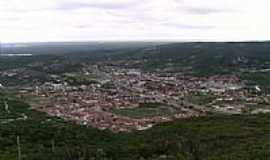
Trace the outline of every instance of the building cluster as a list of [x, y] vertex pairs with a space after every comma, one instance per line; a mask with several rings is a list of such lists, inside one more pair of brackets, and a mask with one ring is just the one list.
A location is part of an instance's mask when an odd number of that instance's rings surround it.
[[[95, 83], [88, 84], [72, 85], [69, 84], [59, 77], [58, 81], [49, 82], [42, 84], [22, 93], [29, 93], [36, 96], [48, 99], [48, 101], [41, 103], [37, 109], [50, 115], [60, 117], [68, 120], [72, 120], [81, 124], [101, 129], [102, 130], [109, 129], [116, 132], [122, 131], [141, 130], [147, 129], [158, 123], [170, 121], [179, 118], [184, 118], [200, 116], [204, 116], [210, 112], [218, 112], [232, 114], [241, 114], [246, 107], [242, 104], [234, 104], [234, 100], [247, 99], [249, 93], [245, 86], [237, 76], [231, 75], [203, 77], [195, 77], [190, 75], [186, 75], [182, 73], [167, 73], [143, 72], [137, 69], [133, 69], [108, 66], [89, 66], [83, 69], [82, 74], [86, 75], [95, 74]], [[113, 110], [134, 109], [146, 106], [144, 104], [161, 104], [174, 111], [170, 114], [164, 114], [162, 113], [147, 117], [135, 118], [123, 115], [117, 114]], [[214, 98], [209, 102], [205, 104], [196, 104], [188, 99], [192, 96], [203, 96], [210, 95]], [[256, 98], [255, 100], [251, 102], [256, 102]]]

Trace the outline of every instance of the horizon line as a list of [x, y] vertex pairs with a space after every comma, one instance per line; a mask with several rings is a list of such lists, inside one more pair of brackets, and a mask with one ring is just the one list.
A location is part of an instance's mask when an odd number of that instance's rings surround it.
[[40, 43], [117, 43], [134, 42], [138, 42], [157, 43], [241, 43], [260, 42], [270, 42], [270, 38], [269, 40], [172, 40], [174, 39], [168, 40], [152, 40], [148, 39], [150, 40], [82, 40], [66, 41], [56, 40], [58, 41], [51, 40], [53, 41], [47, 40], [49, 41], [19, 41], [9, 42], [1, 41], [0, 39], [0, 44], [23, 44]]

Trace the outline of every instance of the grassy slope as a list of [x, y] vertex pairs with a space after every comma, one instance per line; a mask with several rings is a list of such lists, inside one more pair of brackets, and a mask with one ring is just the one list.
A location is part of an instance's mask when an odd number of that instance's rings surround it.
[[[10, 101], [12, 113], [17, 115], [23, 112], [30, 117], [25, 121], [17, 121], [6, 124], [0, 124], [0, 160], [16, 160], [16, 136], [19, 135], [21, 139], [23, 159], [32, 160], [36, 159], [40, 160], [55, 159], [68, 159], [76, 160], [80, 157], [86, 159], [90, 157], [96, 157], [96, 159], [138, 159], [143, 156], [146, 159], [158, 159], [158, 157], [166, 155], [172, 159], [215, 159], [219, 160], [226, 159], [267, 159], [270, 155], [270, 115], [243, 116], [221, 117], [198, 118], [186, 120], [179, 120], [175, 122], [163, 124], [146, 131], [140, 132], [114, 134], [108, 131], [102, 132], [94, 129], [76, 125], [70, 122], [65, 122], [59, 119], [54, 118], [50, 118], [41, 113], [27, 110], [27, 105], [18, 102]], [[51, 150], [53, 141], [55, 144], [54, 154]], [[1, 104], [0, 112], [4, 115]]]

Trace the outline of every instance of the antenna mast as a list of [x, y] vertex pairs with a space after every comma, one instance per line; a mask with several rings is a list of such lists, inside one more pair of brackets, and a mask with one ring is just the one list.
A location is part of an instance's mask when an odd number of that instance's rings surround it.
[[2, 44], [0, 40], [0, 57], [2, 54]]

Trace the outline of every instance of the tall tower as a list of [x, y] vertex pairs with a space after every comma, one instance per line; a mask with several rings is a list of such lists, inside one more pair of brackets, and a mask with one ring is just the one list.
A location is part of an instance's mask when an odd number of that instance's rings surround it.
[[37, 97], [39, 94], [39, 87], [37, 85], [35, 88], [35, 93]]
[[5, 110], [8, 114], [10, 111], [9, 110], [9, 106], [7, 101], [4, 101], [4, 104]]
[[0, 40], [0, 57], [4, 55], [4, 46]]
[[0, 40], [0, 57], [2, 54], [2, 44]]

